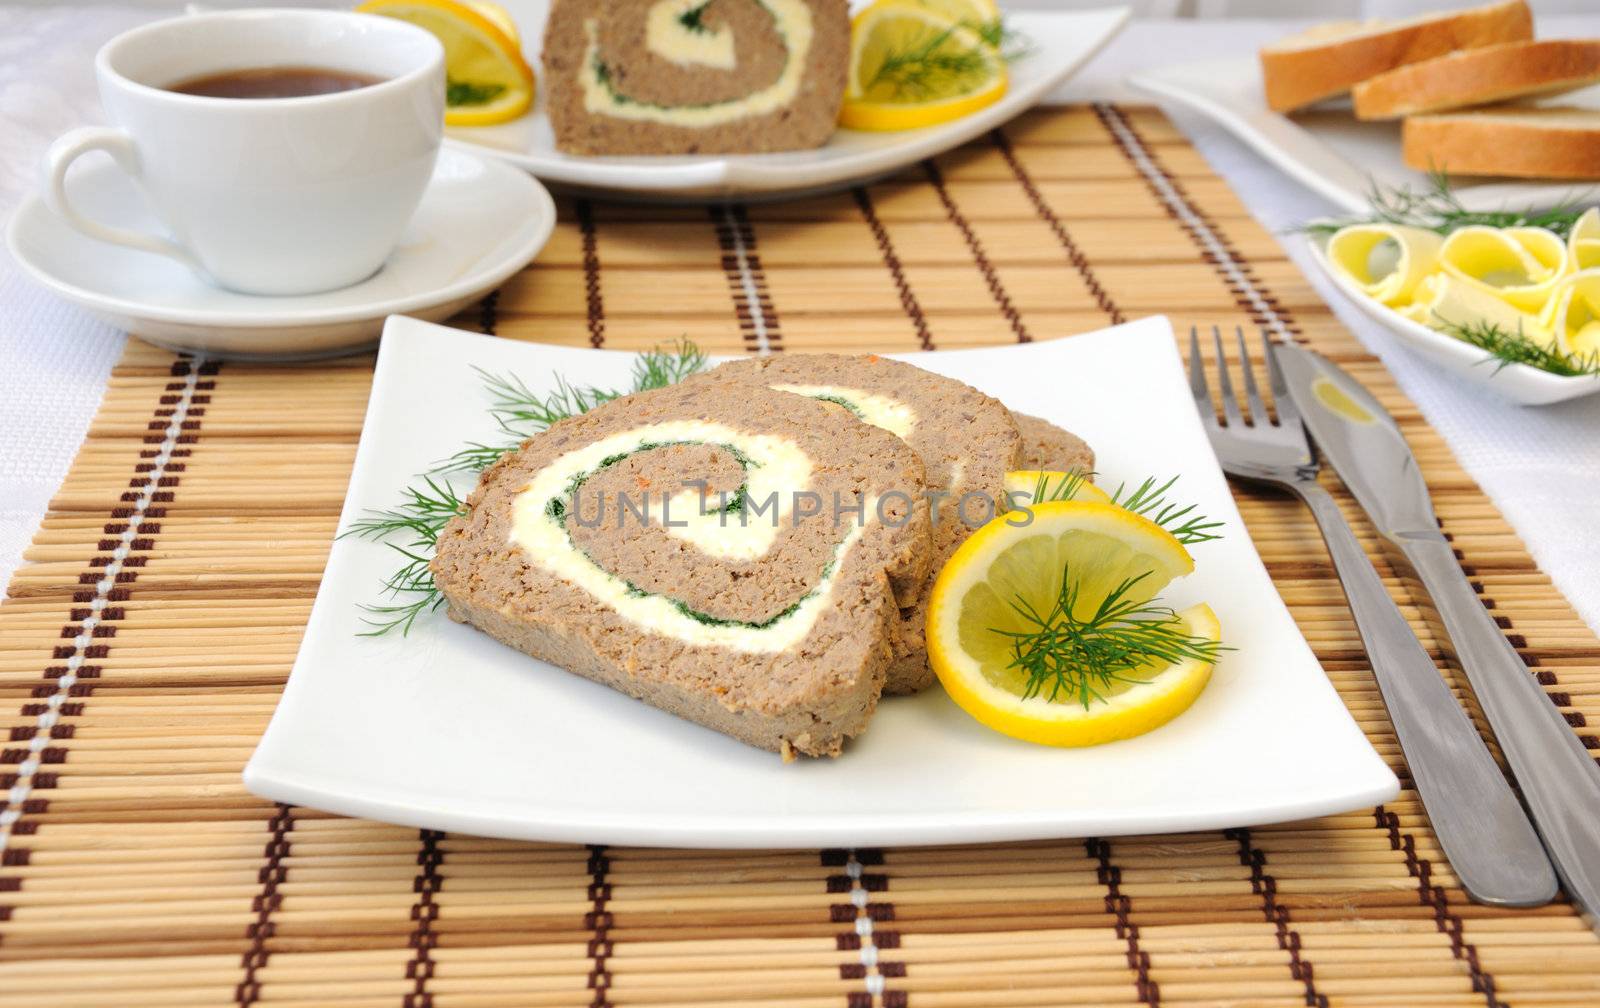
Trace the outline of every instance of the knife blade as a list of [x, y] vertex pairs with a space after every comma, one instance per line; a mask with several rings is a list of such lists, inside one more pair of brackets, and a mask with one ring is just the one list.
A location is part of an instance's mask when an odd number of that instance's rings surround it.
[[1383, 537], [1391, 555], [1421, 583], [1444, 627], [1452, 657], [1466, 674], [1518, 782], [1533, 821], [1570, 896], [1590, 926], [1600, 932], [1600, 770], [1478, 598], [1439, 525], [1423, 475], [1397, 423], [1377, 399], [1355, 379], [1319, 353], [1286, 344], [1273, 347], [1293, 400], [1319, 448]]

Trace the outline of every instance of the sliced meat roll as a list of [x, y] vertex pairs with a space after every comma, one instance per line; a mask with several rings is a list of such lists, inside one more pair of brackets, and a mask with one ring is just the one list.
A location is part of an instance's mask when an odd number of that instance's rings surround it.
[[[892, 694], [913, 693], [930, 685], [935, 678], [927, 662], [924, 634], [925, 609], [932, 578], [973, 530], [990, 519], [1004, 500], [1004, 473], [1018, 467], [1023, 444], [1007, 407], [964, 383], [877, 355], [784, 354], [729, 362], [686, 382], [691, 388], [712, 385], [765, 387], [824, 402], [902, 438], [924, 462], [932, 505], [932, 553], [928, 579], [912, 597], [904, 598], [898, 656], [890, 669], [885, 691]], [[729, 399], [746, 394], [742, 389], [727, 394]]]
[[1013, 412], [1012, 416], [1020, 431], [1023, 445], [1021, 469], [1033, 470], [1066, 471], [1077, 469], [1087, 473], [1094, 470], [1094, 451], [1082, 438], [1041, 418]]
[[845, 0], [554, 0], [546, 26], [543, 59], [546, 105], [559, 149], [576, 154], [678, 154], [775, 151], [818, 147], [833, 134], [846, 81], [850, 30]]
[[620, 398], [535, 436], [484, 472], [464, 514], [450, 522], [440, 537], [432, 571], [454, 619], [471, 624], [512, 647], [748, 743], [785, 754], [837, 755], [845, 738], [861, 732], [875, 707], [893, 654], [899, 619], [896, 591], [911, 593], [927, 579], [929, 527], [922, 462], [900, 439], [828, 404], [763, 389], [746, 389], [737, 399], [718, 399], [680, 385]]

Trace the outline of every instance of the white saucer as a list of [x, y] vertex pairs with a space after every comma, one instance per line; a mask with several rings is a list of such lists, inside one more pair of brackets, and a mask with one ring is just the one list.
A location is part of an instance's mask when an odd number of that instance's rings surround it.
[[[387, 315], [404, 314], [427, 320], [443, 320], [496, 287], [532, 259], [548, 241], [556, 219], [550, 194], [528, 174], [492, 159], [457, 150], [442, 150], [434, 176], [399, 247], [376, 275], [356, 285], [320, 294], [276, 297], [246, 295], [209, 286], [184, 267], [165, 258], [96, 241], [77, 232], [49, 210], [36, 194], [25, 199], [7, 227], [7, 246], [18, 263], [41, 284], [133, 334], [161, 346], [223, 358], [283, 360], [333, 356], [375, 345]], [[159, 229], [136, 186], [109, 162], [94, 161], [78, 169], [67, 183], [74, 202], [93, 218], [126, 227]]]

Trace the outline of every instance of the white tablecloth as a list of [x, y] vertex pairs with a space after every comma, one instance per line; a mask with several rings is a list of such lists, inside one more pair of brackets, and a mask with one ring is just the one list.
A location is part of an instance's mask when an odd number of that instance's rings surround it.
[[[1286, 246], [1342, 319], [1385, 363], [1527, 543], [1535, 558], [1591, 625], [1600, 630], [1600, 532], [1595, 523], [1600, 477], [1600, 397], [1535, 410], [1506, 405], [1436, 370], [1359, 315], [1314, 273], [1291, 236]], [[5, 255], [0, 255], [0, 585], [9, 578], [86, 430], [123, 341], [123, 336], [31, 285]], [[0, 6], [0, 218], [8, 218], [20, 197], [34, 185], [37, 158], [51, 138], [73, 125], [100, 120], [90, 62], [97, 45], [130, 25], [159, 16], [148, 9], [59, 6], [45, 8]], [[1137, 21], [1059, 95], [1062, 99], [1136, 98], [1120, 84], [1124, 74], [1141, 67], [1194, 57], [1251, 52], [1262, 42], [1293, 30], [1294, 21]], [[1207, 122], [1173, 112], [1180, 125], [1268, 229], [1276, 233], [1334, 209]], [[1600, 36], [1600, 18], [1543, 18], [1541, 34]]]

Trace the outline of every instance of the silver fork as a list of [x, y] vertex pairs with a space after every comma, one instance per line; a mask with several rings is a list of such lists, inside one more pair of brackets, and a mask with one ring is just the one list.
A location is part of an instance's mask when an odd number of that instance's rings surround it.
[[1210, 394], [1197, 330], [1191, 329], [1190, 383], [1195, 402], [1222, 467], [1231, 476], [1284, 488], [1297, 496], [1310, 508], [1329, 550], [1398, 739], [1440, 845], [1465, 890], [1477, 901], [1506, 906], [1531, 906], [1548, 902], [1557, 890], [1554, 871], [1532, 825], [1484, 743], [1391, 597], [1332, 497], [1316, 481], [1319, 465], [1265, 333], [1262, 338], [1278, 420], [1274, 424], [1260, 395], [1243, 330], [1237, 332], [1247, 416], [1242, 413], [1225, 355], [1222, 334], [1213, 326], [1217, 360], [1217, 380], [1224, 420], [1219, 421]]

